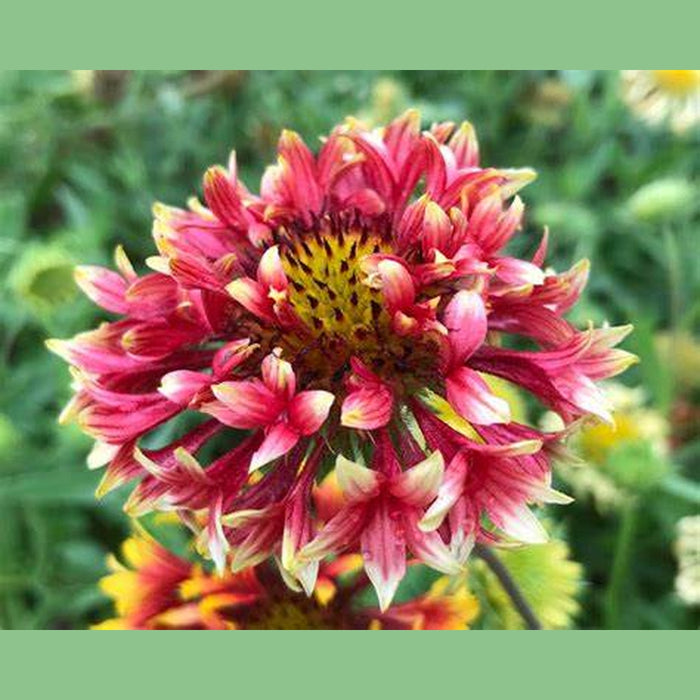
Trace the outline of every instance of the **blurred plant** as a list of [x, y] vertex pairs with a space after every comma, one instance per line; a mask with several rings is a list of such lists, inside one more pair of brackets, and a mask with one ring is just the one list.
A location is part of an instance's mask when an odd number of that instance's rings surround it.
[[534, 124], [550, 128], [561, 127], [565, 122], [567, 115], [567, 111], [573, 99], [572, 91], [565, 81], [558, 78], [548, 78], [534, 84], [525, 96], [522, 109], [527, 119]]
[[25, 247], [9, 272], [8, 284], [21, 307], [30, 313], [40, 318], [46, 318], [58, 307], [72, 300], [77, 295], [77, 288], [73, 278], [73, 270], [75, 266], [75, 260], [67, 250], [58, 244], [40, 244], [36, 243]]
[[672, 339], [670, 333], [666, 331], [656, 334], [656, 348], [662, 361], [672, 367], [680, 388], [685, 393], [694, 390], [700, 389], [700, 341], [693, 335], [688, 332], [681, 332], [675, 340], [675, 346], [672, 346]]
[[[519, 588], [536, 617], [544, 629], [565, 629], [571, 626], [580, 609], [577, 597], [582, 586], [583, 568], [580, 563], [571, 560], [568, 545], [562, 540], [552, 540], [544, 544], [494, 550], [494, 554], [507, 569], [512, 580]], [[476, 579], [475, 590], [482, 592], [488, 605], [484, 607], [484, 624], [489, 628], [512, 629], [523, 629], [525, 625], [521, 614], [516, 608], [492, 569], [482, 559], [470, 564], [470, 572]]]
[[100, 586], [114, 601], [118, 617], [101, 622], [94, 629], [279, 629], [392, 629], [415, 630], [438, 629], [465, 630], [478, 613], [478, 602], [466, 590], [463, 582], [453, 583], [446, 577], [438, 578], [426, 592], [411, 596], [384, 612], [363, 602], [363, 590], [371, 584], [362, 571], [362, 561], [359, 555], [345, 555], [322, 565], [319, 575], [319, 585], [310, 599], [290, 580], [293, 590], [282, 584], [266, 563], [234, 573], [215, 574], [165, 548], [142, 528], [138, 527], [135, 534], [122, 544], [123, 564], [111, 555], [108, 564], [113, 573], [102, 579]]
[[[669, 426], [667, 421], [661, 413], [645, 406], [646, 400], [644, 390], [640, 387], [632, 389], [617, 383], [609, 383], [605, 388], [614, 410], [614, 423], [596, 422], [585, 423], [580, 432], [573, 435], [569, 443], [572, 453], [580, 455], [581, 463], [565, 461], [558, 464], [557, 473], [571, 486], [577, 497], [592, 497], [599, 508], [604, 511], [621, 506], [636, 495], [644, 493], [656, 487], [669, 472], [668, 447]], [[558, 420], [549, 413], [544, 420], [549, 428], [556, 427]]]
[[692, 214], [697, 207], [698, 195], [698, 189], [687, 180], [679, 178], [668, 178], [653, 181], [643, 186], [634, 193], [628, 201], [628, 207], [631, 214], [637, 221], [648, 223], [660, 223], [683, 220]]
[[649, 124], [656, 125], [668, 123], [672, 130], [678, 133], [683, 133], [700, 122], [700, 70], [627, 70], [622, 72], [623, 96], [631, 110]]
[[394, 78], [386, 76], [377, 79], [372, 86], [368, 108], [360, 112], [358, 116], [372, 126], [382, 124], [392, 120], [407, 109], [409, 100], [405, 87]]
[[121, 70], [72, 70], [71, 75], [76, 91], [86, 97], [98, 100], [107, 104], [114, 104], [123, 98], [126, 93], [131, 71]]
[[700, 515], [683, 517], [677, 524], [677, 539], [675, 545], [675, 551], [678, 561], [679, 571], [675, 581], [676, 591], [678, 595], [684, 603], [690, 606], [700, 606]]

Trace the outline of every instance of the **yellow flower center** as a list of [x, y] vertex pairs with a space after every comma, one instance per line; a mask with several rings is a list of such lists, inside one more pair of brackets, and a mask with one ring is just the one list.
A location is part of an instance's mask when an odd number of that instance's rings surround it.
[[362, 268], [362, 260], [372, 254], [392, 252], [385, 224], [379, 223], [373, 228], [333, 221], [324, 221], [317, 230], [298, 233], [280, 232], [280, 255], [283, 268], [289, 281], [289, 303], [306, 328], [274, 337], [269, 341], [284, 348], [285, 354], [304, 375], [305, 381], [328, 387], [343, 377], [353, 356], [359, 357], [371, 370], [386, 378], [410, 371], [413, 376], [420, 367], [433, 367], [437, 349], [436, 340], [429, 337], [417, 339], [398, 336], [392, 329], [381, 291], [366, 284], [367, 275]]
[[676, 96], [684, 96], [689, 94], [700, 88], [700, 70], [656, 70], [652, 71], [656, 84], [663, 90]]

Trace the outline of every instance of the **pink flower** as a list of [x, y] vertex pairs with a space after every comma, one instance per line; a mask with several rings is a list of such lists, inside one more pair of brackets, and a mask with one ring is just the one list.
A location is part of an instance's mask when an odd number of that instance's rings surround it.
[[[504, 247], [522, 232], [525, 203], [515, 194], [534, 178], [533, 171], [482, 167], [472, 125], [437, 124], [422, 132], [418, 112], [410, 111], [382, 129], [370, 130], [353, 119], [335, 128], [315, 155], [293, 131], [282, 132], [276, 161], [265, 172], [257, 195], [239, 181], [235, 156], [204, 174], [204, 203], [192, 200], [188, 211], [156, 204], [153, 235], [158, 254], [146, 260], [151, 272], [138, 274], [121, 248], [116, 253], [116, 271], [87, 266], [75, 272], [82, 291], [116, 318], [68, 341], [50, 340], [48, 346], [73, 366], [75, 394], [61, 420], [75, 419], [97, 441], [88, 464], [107, 467], [100, 494], [129, 481], [138, 482], [127, 504], [132, 513], [173, 509], [199, 536], [199, 542], [219, 566], [239, 567], [273, 556], [289, 586], [313, 589], [319, 558], [342, 549], [360, 549], [383, 608], [389, 604], [410, 555], [448, 573], [462, 565], [474, 541], [535, 540], [543, 536], [530, 505], [567, 500], [552, 490], [550, 460], [561, 437], [513, 423], [508, 402], [491, 390], [488, 374], [505, 378], [559, 413], [569, 427], [588, 415], [610, 420], [610, 408], [596, 383], [623, 370], [635, 357], [616, 348], [629, 328], [575, 329], [564, 317], [584, 288], [589, 268], [585, 261], [559, 274], [544, 269], [549, 235], [533, 241], [527, 261], [508, 255]], [[314, 487], [329, 471], [336, 474], [343, 496], [340, 514], [330, 515], [313, 506]], [[166, 423], [176, 440], [149, 450], [143, 441]], [[501, 340], [510, 335], [527, 340], [527, 351]]]

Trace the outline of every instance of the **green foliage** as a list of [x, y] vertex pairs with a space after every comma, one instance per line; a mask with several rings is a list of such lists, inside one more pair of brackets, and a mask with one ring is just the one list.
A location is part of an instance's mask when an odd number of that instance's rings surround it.
[[[66, 337], [96, 325], [102, 314], [71, 289], [66, 273], [73, 263], [106, 264], [118, 242], [136, 262], [152, 254], [150, 207], [156, 199], [179, 206], [200, 187], [200, 177], [209, 164], [226, 161], [230, 147], [236, 147], [242, 176], [252, 188], [272, 156], [280, 128], [293, 127], [311, 143], [348, 114], [385, 119], [409, 105], [421, 107], [425, 121], [470, 119], [477, 128], [484, 163], [511, 167], [533, 166], [540, 178], [524, 192], [530, 215], [519, 253], [532, 254], [545, 223], [552, 229], [550, 264], [560, 271], [582, 256], [592, 259], [592, 277], [586, 296], [572, 315], [573, 322], [634, 322], [638, 329], [628, 345], [643, 361], [624, 378], [629, 385], [642, 383], [656, 408], [673, 418], [677, 447], [672, 474], [657, 470], [638, 490], [633, 534], [610, 589], [619, 525], [617, 513], [599, 514], [588, 501], [550, 511], [568, 534], [573, 558], [584, 565], [586, 585], [577, 625], [657, 628], [696, 627], [699, 621], [672, 593], [676, 566], [672, 551], [676, 520], [698, 509], [697, 463], [700, 426], [697, 390], [673, 380], [678, 368], [657, 350], [656, 334], [669, 329], [673, 303], [677, 329], [692, 334], [700, 319], [700, 261], [696, 253], [700, 227], [694, 202], [700, 163], [698, 131], [682, 137], [638, 123], [620, 100], [617, 72], [264, 72], [222, 75], [170, 71], [127, 73], [0, 72], [0, 505], [4, 514], [0, 542], [0, 625], [4, 627], [84, 627], [105, 614], [105, 603], [94, 583], [104, 571], [104, 554], [117, 548], [128, 527], [120, 510], [121, 493], [97, 505], [92, 496], [98, 477], [83, 466], [90, 443], [76, 429], [56, 426], [56, 417], [70, 394], [69, 375], [61, 362], [43, 349], [47, 336]], [[649, 457], [644, 446], [627, 447], [614, 464], [620, 476], [631, 472], [624, 464]], [[685, 185], [655, 192], [662, 202], [640, 202], [644, 187], [655, 181]], [[684, 204], [661, 224], [656, 213], [675, 197]], [[677, 253], [669, 259], [668, 236]]]

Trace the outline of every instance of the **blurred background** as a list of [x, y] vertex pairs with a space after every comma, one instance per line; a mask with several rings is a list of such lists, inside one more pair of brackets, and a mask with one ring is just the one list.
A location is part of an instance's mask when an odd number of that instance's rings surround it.
[[[83, 628], [109, 615], [110, 604], [95, 584], [105, 572], [106, 553], [116, 550], [129, 529], [118, 490], [98, 503], [93, 494], [100, 476], [84, 467], [90, 441], [74, 426], [58, 427], [56, 418], [70, 394], [67, 367], [43, 347], [46, 337], [66, 338], [103, 320], [100, 312], [76, 292], [71, 273], [75, 263], [108, 264], [118, 242], [136, 262], [152, 254], [151, 206], [155, 199], [179, 206], [200, 189], [202, 172], [212, 163], [223, 162], [235, 146], [242, 177], [252, 190], [273, 154], [281, 127], [294, 128], [311, 144], [349, 114], [379, 125], [412, 105], [421, 109], [424, 122], [469, 119], [477, 129], [484, 164], [509, 167], [533, 166], [540, 177], [524, 191], [528, 230], [552, 229], [549, 265], [560, 271], [584, 256], [592, 261], [591, 281], [571, 320], [580, 325], [634, 322], [636, 331], [624, 345], [643, 360], [609, 388], [618, 409], [616, 429], [593, 425], [573, 440], [582, 464], [560, 466], [555, 474], [561, 488], [577, 497], [575, 504], [545, 514], [557, 543], [506, 553], [504, 559], [548, 627], [696, 629], [700, 623], [700, 341], [700, 207], [700, 134], [692, 104], [700, 120], [700, 87], [681, 75], [645, 84], [652, 72], [523, 71], [519, 72], [434, 72], [52, 71], [0, 73], [0, 591], [1, 628]], [[474, 627], [500, 628], [520, 625], [484, 572], [474, 567], [471, 584], [481, 601], [481, 615]], [[554, 419], [512, 396], [529, 420], [544, 424]]]

